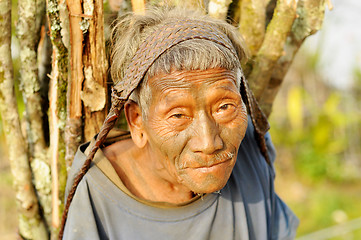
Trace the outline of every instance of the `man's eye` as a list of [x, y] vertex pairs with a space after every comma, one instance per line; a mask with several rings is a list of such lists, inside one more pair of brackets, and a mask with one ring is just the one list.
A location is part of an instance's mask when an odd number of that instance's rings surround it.
[[222, 111], [231, 110], [233, 106], [232, 104], [224, 104], [219, 107], [219, 111]]
[[173, 114], [171, 117], [173, 118], [180, 119], [184, 117], [186, 117], [182, 114]]
[[227, 110], [230, 106], [230, 104], [225, 104], [223, 105], [218, 109], [223, 110]]

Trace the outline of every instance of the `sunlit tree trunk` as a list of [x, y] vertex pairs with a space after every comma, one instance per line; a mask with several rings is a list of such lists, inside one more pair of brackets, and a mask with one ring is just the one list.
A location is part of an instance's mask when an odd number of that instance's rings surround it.
[[56, 237], [58, 230], [61, 213], [63, 208], [64, 194], [67, 175], [67, 168], [65, 158], [66, 147], [65, 146], [65, 131], [67, 115], [67, 100], [68, 78], [68, 50], [65, 45], [63, 37], [66, 38], [67, 33], [61, 33], [62, 30], [66, 31], [67, 30], [64, 26], [64, 18], [62, 23], [61, 15], [62, 11], [61, 8], [65, 6], [64, 2], [55, 0], [47, 0], [47, 10], [51, 41], [53, 45], [52, 64], [51, 80], [49, 86], [49, 113], [50, 143], [49, 154], [51, 161], [52, 183], [52, 216], [50, 225], [52, 232], [52, 238]]
[[[0, 51], [0, 107], [7, 143], [9, 150], [9, 157], [11, 169], [14, 179], [14, 186], [16, 193], [16, 199], [18, 208], [19, 220], [19, 232], [20, 236], [29, 239], [48, 239], [48, 232], [44, 221], [40, 213], [38, 201], [32, 181], [32, 172], [30, 168], [29, 156], [27, 151], [27, 147], [21, 129], [14, 87], [13, 71], [11, 53], [11, 0], [0, 1], [0, 40], [1, 44]], [[40, 152], [45, 145], [44, 141], [36, 144], [34, 140], [34, 145], [39, 144]], [[27, 55], [33, 55], [31, 49], [28, 49]], [[33, 92], [29, 90], [29, 96]], [[41, 118], [39, 122], [41, 125]]]
[[69, 12], [69, 54], [70, 70], [67, 94], [67, 123], [65, 135], [66, 147], [66, 158], [67, 166], [70, 167], [78, 146], [83, 140], [82, 102], [80, 96], [84, 79], [82, 58], [83, 52], [83, 33], [81, 29], [82, 23], [82, 6], [80, 0], [66, 0], [67, 8]]
[[33, 173], [34, 183], [41, 206], [46, 220], [50, 221], [51, 215], [51, 186], [48, 185], [51, 181], [49, 162], [47, 154], [47, 144], [45, 138], [46, 133], [49, 129], [44, 129], [43, 119], [41, 87], [38, 75], [37, 52], [40, 36], [41, 27], [44, 21], [45, 11], [45, 1], [34, 1], [18, 0], [18, 12], [19, 18], [17, 24], [16, 31], [20, 46], [20, 87], [25, 104], [25, 117], [28, 148], [29, 160]]
[[83, 19], [87, 21], [88, 27], [84, 36], [84, 46], [83, 63], [84, 81], [82, 90], [80, 95], [84, 106], [84, 136], [86, 141], [90, 140], [98, 133], [107, 113], [107, 73], [108, 65], [105, 48], [104, 26], [103, 7], [103, 0], [83, 0], [84, 16], [90, 16]]
[[232, 11], [234, 20], [239, 21], [239, 29], [250, 51], [251, 59], [245, 67], [245, 72], [251, 88], [265, 114], [269, 116], [271, 112], [273, 102], [296, 53], [305, 39], [319, 30], [322, 25], [326, 3], [325, 0], [241, 0], [233, 6], [240, 8]]
[[[263, 92], [263, 94], [260, 98], [260, 102], [263, 109], [267, 116], [272, 112], [272, 105], [279, 90], [286, 74], [297, 52], [307, 37], [317, 32], [322, 26], [325, 9], [325, 0], [298, 0], [296, 13], [297, 17], [292, 24], [291, 30], [288, 37], [283, 45], [283, 52], [281, 56], [277, 61], [271, 75], [268, 83]], [[329, 4], [329, 8], [332, 8], [330, 2], [326, 2]]]

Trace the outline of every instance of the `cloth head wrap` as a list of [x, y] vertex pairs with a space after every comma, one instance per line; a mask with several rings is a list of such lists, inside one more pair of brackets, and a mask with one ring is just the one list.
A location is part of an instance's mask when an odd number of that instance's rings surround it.
[[[195, 39], [201, 39], [214, 42], [226, 48], [238, 59], [238, 56], [229, 38], [213, 24], [197, 20], [179, 20], [167, 22], [161, 25], [153, 32], [151, 36], [144, 41], [137, 50], [125, 72], [125, 77], [114, 86], [112, 90], [111, 101], [111, 108], [97, 137], [96, 141], [79, 173], [75, 179], [72, 187], [69, 193], [63, 215], [61, 229], [59, 235], [59, 239], [61, 239], [69, 207], [77, 187], [79, 183], [89, 168], [91, 162], [97, 150], [103, 143], [108, 133], [114, 126], [118, 118], [125, 103], [131, 94], [138, 86], [144, 77], [151, 65], [166, 51], [176, 45], [184, 41]], [[267, 162], [269, 162], [264, 136], [269, 128], [267, 119], [260, 109], [244, 77], [242, 75], [240, 91], [243, 100], [246, 105], [255, 128], [255, 132], [260, 149]]]

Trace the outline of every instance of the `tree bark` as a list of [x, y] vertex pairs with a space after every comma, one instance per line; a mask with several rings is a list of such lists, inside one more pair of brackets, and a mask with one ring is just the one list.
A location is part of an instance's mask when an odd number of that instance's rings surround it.
[[298, 16], [295, 20], [292, 26], [292, 30], [290, 34], [290, 37], [287, 41], [285, 47], [285, 53], [278, 61], [274, 69], [269, 83], [260, 100], [261, 107], [266, 115], [269, 116], [272, 109], [272, 105], [287, 72], [295, 56], [305, 39], [309, 36], [317, 32], [322, 26], [325, 10], [325, 0], [299, 0], [297, 7], [297, 14]]
[[68, 83], [67, 102], [68, 105], [67, 110], [67, 121], [65, 134], [66, 150], [66, 163], [68, 167], [70, 167], [75, 155], [77, 149], [79, 145], [83, 140], [82, 104], [80, 95], [84, 78], [83, 71], [82, 54], [83, 56], [83, 33], [81, 29], [82, 17], [83, 12], [82, 9], [81, 1], [77, 0], [67, 0], [66, 2], [69, 13], [69, 26], [70, 42], [69, 51], [70, 55], [69, 59], [70, 63], [70, 78]]
[[45, 2], [41, 1], [37, 2], [28, 0], [20, 0], [18, 3], [18, 11], [19, 19], [17, 25], [17, 34], [20, 46], [20, 77], [21, 89], [26, 108], [27, 134], [27, 138], [31, 167], [33, 174], [35, 188], [46, 219], [50, 219], [51, 209], [51, 188], [49, 184], [51, 181], [49, 162], [47, 156], [47, 150], [45, 138], [45, 130], [43, 127], [42, 101], [40, 84], [38, 74], [37, 50], [40, 37], [40, 33], [41, 23], [44, 16]]
[[251, 56], [255, 56], [256, 55], [264, 40], [266, 19], [266, 8], [268, 4], [269, 0], [243, 0], [242, 3], [240, 13], [240, 17], [239, 30], [245, 41], [248, 48], [249, 48]]
[[252, 67], [252, 72], [248, 78], [250, 86], [257, 100], [260, 100], [268, 84], [277, 61], [284, 53], [283, 48], [290, 31], [295, 18], [296, 18], [296, 0], [278, 0], [272, 19], [267, 28], [263, 42], [254, 60], [254, 64]]
[[37, 34], [38, 39], [35, 40], [38, 44], [37, 50], [38, 52], [38, 76], [40, 87], [40, 93], [42, 117], [42, 123], [44, 131], [44, 139], [47, 146], [49, 139], [49, 131], [48, 118], [47, 114], [49, 105], [48, 100], [48, 92], [49, 76], [51, 69], [51, 59], [50, 61], [51, 53], [51, 45], [50, 40], [47, 34], [48, 30], [45, 25], [46, 19], [46, 0], [37, 0], [35, 4], [36, 4], [36, 25], [35, 27]]
[[9, 150], [9, 157], [11, 169], [14, 179], [14, 186], [16, 193], [17, 204], [19, 216], [19, 232], [22, 237], [29, 239], [48, 239], [48, 233], [45, 224], [39, 211], [38, 201], [32, 181], [31, 171], [26, 150], [27, 148], [24, 139], [22, 135], [17, 105], [14, 88], [12, 60], [11, 59], [11, 0], [0, 1], [0, 40], [1, 44], [0, 51], [0, 107], [5, 133], [7, 143]]
[[48, 0], [48, 16], [50, 27], [50, 38], [53, 44], [53, 57], [52, 72], [49, 96], [50, 106], [50, 130], [51, 134], [50, 143], [50, 147], [52, 163], [52, 187], [53, 191], [52, 198], [52, 225], [53, 229], [52, 233], [52, 237], [55, 237], [60, 223], [61, 212], [63, 208], [66, 181], [67, 177], [67, 168], [65, 158], [65, 144], [64, 137], [67, 115], [67, 100], [68, 74], [68, 51], [64, 44], [61, 32], [62, 28], [62, 24], [60, 18], [60, 13], [59, 2], [56, 0]]
[[98, 133], [105, 119], [107, 111], [107, 68], [108, 70], [105, 48], [104, 28], [103, 3], [101, 0], [85, 0], [83, 3], [84, 15], [90, 16], [84, 19], [89, 22], [89, 28], [84, 39], [84, 52], [83, 56], [84, 74], [85, 79], [83, 88], [81, 94], [81, 98], [83, 102], [85, 115], [84, 122], [84, 136], [86, 141], [88, 141]]
[[20, 0], [18, 3], [18, 9], [19, 19], [17, 25], [17, 35], [19, 39], [20, 47], [20, 59], [21, 63], [20, 67], [21, 81], [21, 88], [23, 95], [29, 124], [28, 137], [29, 151], [32, 157], [43, 154], [46, 146], [44, 136], [44, 130], [42, 127], [41, 99], [39, 89], [40, 91], [40, 84], [38, 79], [37, 58], [37, 47], [39, 36], [36, 27], [36, 3], [28, 0]]
[[83, 66], [82, 62], [83, 46], [83, 33], [81, 29], [82, 23], [82, 14], [83, 14], [81, 2], [80, 0], [68, 0], [66, 1], [69, 12], [69, 22], [70, 44], [70, 56], [71, 80], [69, 81], [70, 95], [68, 96], [69, 100], [69, 117], [72, 119], [80, 119], [82, 115], [82, 105], [80, 95], [81, 90], [84, 77], [83, 74]]
[[150, 1], [146, 1], [151, 5], [161, 7], [168, 6], [172, 7], [176, 6], [181, 7], [187, 9], [197, 10], [202, 12], [204, 13], [208, 12], [207, 11], [208, 0], [185, 0], [181, 1], [177, 0], [148, 0]]

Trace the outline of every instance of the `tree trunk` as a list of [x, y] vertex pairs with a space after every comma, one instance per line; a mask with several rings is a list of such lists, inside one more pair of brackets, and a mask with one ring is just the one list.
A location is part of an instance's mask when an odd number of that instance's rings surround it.
[[67, 0], [66, 2], [69, 13], [69, 32], [70, 36], [69, 41], [70, 41], [69, 52], [70, 71], [68, 85], [67, 97], [68, 101], [67, 114], [67, 120], [65, 136], [66, 146], [66, 162], [68, 167], [70, 167], [76, 152], [78, 146], [83, 140], [82, 104], [80, 95], [84, 78], [82, 58], [83, 52], [83, 33], [81, 29], [82, 9], [81, 1], [77, 0]]
[[248, 77], [250, 86], [257, 100], [260, 100], [268, 84], [275, 66], [279, 58], [282, 57], [284, 45], [291, 29], [293, 22], [296, 17], [296, 9], [297, 5], [296, 0], [291, 0], [287, 1], [283, 0], [278, 0], [272, 19], [267, 28], [264, 39], [259, 50], [256, 55], [253, 66], [252, 71]]
[[84, 120], [84, 136], [86, 141], [88, 141], [98, 133], [105, 119], [107, 111], [107, 71], [108, 67], [105, 49], [104, 27], [103, 6], [103, 1], [99, 0], [86, 0], [83, 2], [84, 14], [85, 15], [90, 17], [83, 19], [88, 22], [89, 26], [88, 30], [84, 38], [84, 52], [83, 56], [84, 74], [85, 79], [84, 82], [84, 86], [81, 93], [81, 98], [83, 102], [84, 106], [85, 119]]
[[36, 28], [36, 6], [35, 2], [20, 0], [18, 3], [18, 11], [19, 19], [17, 25], [17, 34], [20, 45], [20, 58], [21, 64], [20, 68], [21, 80], [21, 88], [26, 108], [26, 115], [29, 126], [27, 134], [28, 138], [29, 150], [31, 157], [37, 157], [44, 154], [46, 145], [44, 137], [44, 130], [42, 126], [41, 100], [40, 91], [40, 84], [38, 79], [37, 58], [37, 46], [39, 38], [39, 33]]
[[289, 39], [286, 42], [284, 49], [285, 53], [283, 55], [278, 61], [272, 73], [269, 83], [260, 100], [262, 109], [268, 117], [272, 110], [272, 106], [276, 96], [280, 88], [284, 78], [295, 56], [305, 39], [309, 36], [314, 34], [321, 28], [324, 16], [325, 8], [325, 0], [298, 0], [297, 12], [298, 16], [294, 22], [292, 28]]
[[52, 163], [51, 162], [52, 174], [52, 187], [53, 191], [52, 198], [52, 219], [51, 226], [53, 227], [52, 236], [57, 236], [57, 230], [60, 224], [60, 213], [63, 209], [65, 189], [67, 174], [67, 168], [65, 158], [65, 144], [64, 137], [67, 115], [67, 100], [68, 76], [68, 51], [64, 44], [61, 32], [62, 28], [62, 23], [60, 17], [60, 11], [59, 2], [56, 0], [48, 0], [48, 16], [50, 27], [50, 37], [53, 44], [53, 56], [52, 71], [49, 95], [50, 109], [50, 114], [49, 118], [50, 122], [50, 147]]
[[243, 0], [240, 9], [240, 16], [241, 16], [239, 24], [239, 30], [243, 37], [250, 51], [251, 56], [254, 57], [257, 53], [263, 42], [265, 33], [266, 25], [266, 8], [269, 0]]
[[9, 157], [11, 169], [14, 179], [14, 186], [16, 193], [17, 204], [19, 216], [19, 234], [23, 237], [29, 239], [48, 239], [48, 234], [45, 223], [39, 211], [38, 201], [32, 181], [32, 175], [26, 150], [27, 148], [21, 130], [16, 99], [14, 90], [13, 71], [11, 55], [11, 0], [0, 1], [0, 41], [2, 44], [0, 48], [0, 108], [7, 142], [9, 150]]
[[50, 188], [51, 179], [49, 163], [47, 155], [47, 148], [45, 138], [45, 133], [49, 130], [43, 128], [43, 119], [42, 102], [40, 82], [38, 76], [37, 51], [40, 38], [40, 30], [44, 19], [45, 7], [45, 1], [39, 1], [37, 2], [33, 1], [20, 0], [18, 3], [18, 11], [19, 19], [17, 25], [17, 34], [20, 46], [20, 85], [26, 109], [27, 134], [28, 154], [31, 167], [33, 173], [34, 183], [37, 193], [39, 201], [44, 213], [45, 219], [49, 221], [51, 217], [51, 186]]

